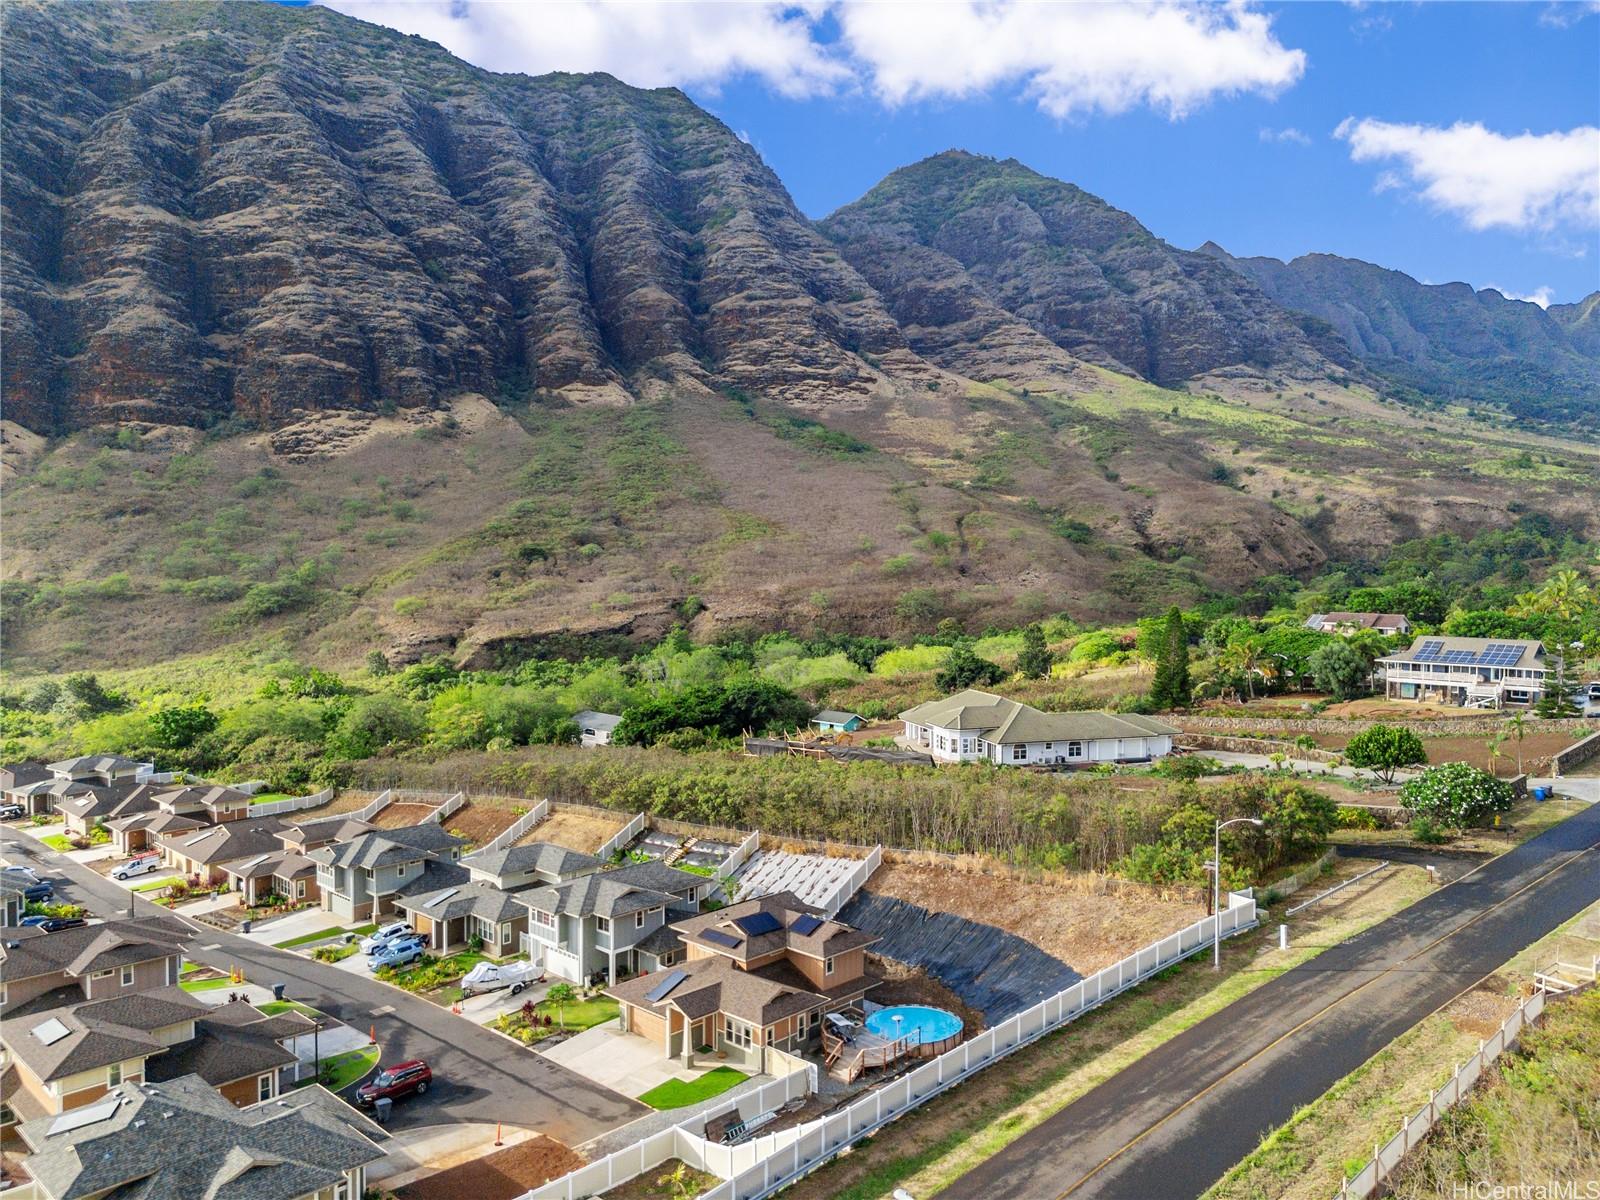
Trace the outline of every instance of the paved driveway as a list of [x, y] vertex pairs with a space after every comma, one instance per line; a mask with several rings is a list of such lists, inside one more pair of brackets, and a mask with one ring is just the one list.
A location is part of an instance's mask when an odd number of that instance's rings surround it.
[[1275, 979], [1175, 1038], [1076, 1101], [952, 1184], [943, 1196], [1056, 1200], [1069, 1196], [1109, 1200], [1181, 1200], [1199, 1195], [1259, 1143], [1260, 1137], [1422, 1019], [1600, 897], [1600, 807], [1590, 807], [1373, 927]]
[[541, 1052], [544, 1057], [626, 1095], [636, 1097], [670, 1079], [693, 1079], [720, 1065], [714, 1057], [700, 1055], [692, 1067], [685, 1067], [679, 1059], [665, 1059], [661, 1046], [641, 1036], [621, 1031], [619, 1023], [614, 1020], [580, 1033]]
[[195, 932], [187, 958], [226, 970], [231, 964], [241, 967], [252, 982], [268, 986], [282, 982], [288, 998], [308, 1003], [358, 1030], [376, 1030], [385, 1063], [413, 1057], [427, 1059], [435, 1072], [435, 1084], [426, 1097], [395, 1106], [392, 1124], [398, 1128], [466, 1122], [497, 1122], [539, 1130], [569, 1145], [579, 1144], [648, 1112], [645, 1107], [445, 1009], [373, 979], [190, 922], [139, 899], [89, 869], [70, 862], [19, 831], [7, 828], [0, 835], [9, 860], [37, 866], [42, 874], [65, 877], [61, 888], [66, 898], [102, 916], [127, 917], [131, 900], [137, 915], [179, 922]]

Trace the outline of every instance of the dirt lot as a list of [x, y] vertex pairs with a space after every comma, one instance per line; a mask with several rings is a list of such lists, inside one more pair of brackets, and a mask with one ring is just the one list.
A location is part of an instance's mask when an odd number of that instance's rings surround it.
[[464, 838], [474, 846], [481, 846], [514, 824], [518, 817], [508, 809], [500, 809], [479, 804], [475, 802], [470, 802], [444, 821], [447, 831], [456, 836]]
[[389, 805], [378, 812], [373, 820], [373, 824], [380, 828], [390, 829], [417, 825], [434, 812], [434, 806], [425, 804], [407, 803], [397, 803]]
[[572, 1150], [548, 1137], [538, 1136], [399, 1188], [393, 1194], [400, 1200], [461, 1200], [464, 1196], [476, 1200], [512, 1200], [534, 1187], [584, 1165], [584, 1160]]
[[377, 797], [379, 793], [370, 791], [341, 789], [329, 803], [288, 815], [290, 819], [309, 820], [351, 812], [364, 807]]
[[[1563, 733], [1529, 733], [1518, 743], [1514, 736], [1506, 736], [1500, 746], [1501, 755], [1496, 766], [1502, 777], [1516, 773], [1520, 745], [1522, 769], [1534, 775], [1548, 774], [1551, 756], [1572, 744], [1575, 738]], [[1422, 737], [1430, 763], [1464, 761], [1483, 769], [1489, 769], [1489, 744], [1492, 740], [1487, 734], [1453, 737]], [[1320, 748], [1337, 752], [1342, 751], [1350, 739], [1346, 734], [1310, 734]]]
[[1205, 915], [1203, 906], [1146, 888], [1094, 876], [1068, 877], [1062, 882], [1029, 882], [993, 876], [981, 877], [947, 866], [926, 866], [888, 862], [868, 881], [869, 890], [1005, 929], [1025, 939], [1086, 975]]
[[[721, 1182], [716, 1176], [690, 1167], [676, 1159], [670, 1159], [633, 1179], [603, 1194], [603, 1200], [676, 1200], [684, 1196], [696, 1196]], [[682, 1172], [681, 1177], [676, 1174], [680, 1168]]]
[[551, 815], [520, 840], [524, 843], [541, 842], [552, 843], [585, 853], [592, 853], [623, 827], [626, 822], [623, 818], [602, 817], [580, 810], [554, 807]]

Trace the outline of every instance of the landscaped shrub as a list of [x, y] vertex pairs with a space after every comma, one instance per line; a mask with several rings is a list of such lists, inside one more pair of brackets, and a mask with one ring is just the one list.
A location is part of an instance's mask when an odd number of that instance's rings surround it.
[[1339, 829], [1356, 830], [1377, 830], [1380, 825], [1375, 815], [1368, 809], [1350, 806], [1339, 806], [1337, 814], [1337, 824]]
[[1487, 823], [1494, 814], [1507, 811], [1512, 807], [1514, 796], [1511, 786], [1487, 772], [1461, 761], [1432, 767], [1403, 785], [1400, 795], [1401, 804], [1415, 815], [1452, 828], [1463, 829]]
[[1375, 724], [1352, 738], [1345, 748], [1344, 757], [1350, 765], [1371, 770], [1386, 782], [1392, 782], [1396, 771], [1401, 768], [1427, 763], [1426, 751], [1420, 737], [1411, 729]]

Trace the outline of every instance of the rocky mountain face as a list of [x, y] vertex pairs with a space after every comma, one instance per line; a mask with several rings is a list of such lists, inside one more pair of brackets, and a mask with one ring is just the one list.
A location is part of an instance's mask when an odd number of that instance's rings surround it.
[[1317, 337], [1259, 291], [1209, 257], [1176, 249], [1158, 239], [1129, 215], [1072, 185], [1042, 176], [1019, 164], [952, 150], [894, 172], [864, 197], [830, 216], [821, 226], [849, 260], [882, 294], [913, 348], [944, 366], [983, 378], [1010, 374], [1018, 350], [1033, 352], [1041, 345], [1168, 386], [1213, 371], [1241, 368], [1321, 375], [1348, 353], [1332, 339]]
[[452, 394], [560, 393], [576, 401], [625, 401], [640, 379], [672, 378], [760, 389], [797, 404], [847, 404], [872, 392], [887, 371], [920, 369], [871, 289], [810, 226], [757, 155], [679, 92], [633, 90], [606, 76], [495, 77], [454, 59], [438, 47], [323, 10], [255, 4], [77, 5], [5, 5], [5, 385], [10, 416], [35, 430], [130, 418], [198, 425], [235, 413], [261, 424], [283, 423], [294, 410], [429, 408]]
[[1600, 292], [1577, 304], [1543, 308], [1529, 302], [1510, 300], [1494, 289], [1475, 290], [1465, 283], [1426, 285], [1402, 273], [1357, 260], [1322, 254], [1305, 255], [1287, 263], [1267, 257], [1236, 258], [1212, 242], [1198, 251], [1228, 265], [1283, 307], [1328, 322], [1353, 352], [1394, 381], [1427, 395], [1502, 403], [1516, 415], [1562, 421], [1600, 418]]

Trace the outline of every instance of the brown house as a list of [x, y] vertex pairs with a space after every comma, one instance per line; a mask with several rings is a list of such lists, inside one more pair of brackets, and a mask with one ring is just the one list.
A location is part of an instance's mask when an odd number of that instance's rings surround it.
[[683, 966], [613, 985], [606, 993], [619, 1000], [621, 1027], [661, 1045], [665, 1057], [681, 1056], [687, 1064], [696, 1048], [710, 1047], [761, 1069], [766, 1046], [791, 1051], [813, 1046], [819, 1037], [824, 1014], [858, 1004], [879, 979], [867, 970], [864, 954], [877, 937], [825, 917], [790, 893], [778, 893], [672, 923], [688, 954]]
[[190, 817], [177, 816], [157, 809], [151, 811], [113, 817], [103, 822], [112, 835], [112, 844], [119, 854], [130, 855], [154, 848], [162, 835], [175, 835], [195, 831], [205, 827], [205, 823]]
[[284, 827], [281, 820], [269, 817], [244, 821], [235, 821], [211, 825], [192, 832], [163, 834], [156, 838], [164, 863], [190, 877], [198, 877], [202, 884], [213, 885], [227, 882], [226, 864], [282, 849], [278, 835]]
[[177, 984], [184, 947], [192, 935], [148, 920], [112, 921], [45, 934], [35, 927], [0, 930], [0, 1013], [9, 1014], [47, 994], [61, 989], [60, 1003], [100, 999]]

